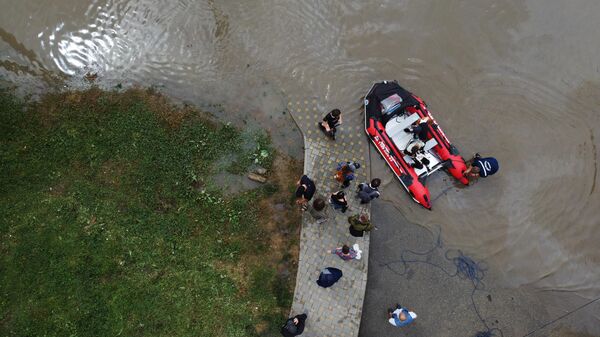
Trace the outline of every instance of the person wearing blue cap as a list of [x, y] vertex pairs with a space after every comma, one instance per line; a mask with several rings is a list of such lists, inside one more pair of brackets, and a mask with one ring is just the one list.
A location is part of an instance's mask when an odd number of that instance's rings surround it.
[[475, 179], [479, 177], [483, 177], [484, 178], [495, 174], [499, 169], [499, 164], [496, 158], [492, 157], [481, 157], [479, 153], [476, 153], [473, 159], [470, 160], [467, 164], [467, 169], [463, 175], [471, 179]]

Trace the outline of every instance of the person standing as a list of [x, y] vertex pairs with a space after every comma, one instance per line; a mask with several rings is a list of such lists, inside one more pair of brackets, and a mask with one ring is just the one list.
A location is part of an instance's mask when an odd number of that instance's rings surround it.
[[417, 317], [416, 313], [409, 311], [405, 308], [403, 308], [400, 304], [396, 304], [396, 309], [388, 309], [388, 322], [394, 326], [399, 327], [405, 326], [411, 323]]
[[338, 256], [342, 259], [346, 261], [356, 259], [358, 254], [354, 249], [346, 245], [341, 246], [343, 247], [338, 247], [332, 250], [328, 250], [329, 253], [334, 254]]
[[342, 120], [341, 111], [338, 109], [334, 109], [327, 114], [319, 124], [319, 127], [333, 140], [335, 140], [335, 135], [337, 131], [337, 127], [342, 124]]
[[286, 337], [292, 337], [296, 336], [301, 335], [304, 329], [305, 325], [305, 321], [307, 318], [307, 314], [300, 314], [288, 319], [281, 329], [281, 334]]
[[301, 208], [302, 211], [305, 211], [308, 207], [308, 203], [312, 198], [316, 190], [316, 185], [307, 175], [303, 175], [297, 183], [297, 189], [295, 193], [297, 199], [296, 202]]
[[370, 221], [367, 214], [356, 214], [349, 217], [348, 221], [350, 225], [349, 230], [351, 235], [355, 237], [363, 237], [364, 232], [372, 230], [374, 226]]
[[358, 198], [361, 200], [361, 204], [366, 204], [374, 199], [379, 197], [380, 193], [378, 189], [382, 181], [378, 178], [373, 178], [369, 184], [363, 183], [359, 184], [357, 194]]
[[467, 162], [467, 170], [462, 174], [472, 180], [482, 177], [485, 178], [496, 173], [499, 169], [499, 164], [496, 158], [492, 157], [481, 157], [479, 153], [476, 153], [472, 159]]
[[342, 183], [341, 188], [346, 188], [350, 185], [350, 181], [355, 180], [355, 171], [361, 167], [360, 164], [352, 161], [348, 161], [346, 162], [342, 162], [338, 163], [336, 175], [336, 180]]

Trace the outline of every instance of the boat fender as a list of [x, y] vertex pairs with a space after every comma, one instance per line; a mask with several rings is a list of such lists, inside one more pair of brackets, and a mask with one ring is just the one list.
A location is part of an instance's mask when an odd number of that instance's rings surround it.
[[405, 186], [408, 187], [412, 185], [413, 181], [413, 177], [410, 175], [404, 174], [400, 176], [400, 179]]
[[452, 144], [451, 144], [449, 148], [450, 153], [453, 155], [459, 155], [459, 152], [457, 148]]

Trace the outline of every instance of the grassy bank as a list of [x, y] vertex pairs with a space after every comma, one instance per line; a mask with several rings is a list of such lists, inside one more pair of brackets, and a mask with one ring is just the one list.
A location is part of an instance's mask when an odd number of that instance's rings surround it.
[[[193, 109], [174, 107], [159, 96], [147, 91], [107, 92], [94, 89], [86, 92], [48, 95], [36, 103], [24, 103], [7, 92], [0, 93], [0, 236], [0, 336], [237, 336], [274, 335], [291, 304], [297, 254], [297, 228], [299, 220], [289, 195], [300, 166], [275, 154], [266, 135], [243, 133], [231, 127], [214, 123]], [[248, 191], [232, 194], [215, 185], [212, 178], [218, 172], [240, 173], [257, 163], [271, 170], [270, 183]]]

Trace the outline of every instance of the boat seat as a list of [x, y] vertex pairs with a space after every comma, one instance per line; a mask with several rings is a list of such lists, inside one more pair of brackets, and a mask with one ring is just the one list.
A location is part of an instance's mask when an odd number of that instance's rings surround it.
[[[415, 172], [419, 177], [423, 175], [428, 173], [428, 171], [426, 167], [424, 167], [420, 169], [414, 168]], [[405, 162], [406, 162], [410, 165], [412, 165], [414, 162], [413, 158], [409, 155], [405, 155], [404, 158]], [[426, 158], [430, 159], [429, 156], [426, 156]], [[430, 167], [432, 166], [431, 164]]]
[[[399, 116], [392, 119], [386, 124], [386, 132], [390, 140], [407, 133], [403, 130], [408, 127], [415, 122], [421, 118], [416, 112], [412, 114], [407, 116]], [[401, 118], [404, 117], [404, 119]]]
[[424, 147], [424, 151], [428, 151], [430, 150], [437, 145], [438, 145], [437, 140], [436, 142], [435, 138], [431, 138], [425, 143]]
[[[430, 170], [427, 170], [426, 166], [421, 169], [414, 168], [416, 174], [420, 177], [424, 175], [428, 175], [442, 168], [443, 167], [442, 163], [437, 156], [432, 153], [428, 152], [425, 153], [425, 158], [427, 158], [430, 162], [429, 166]], [[410, 165], [415, 162], [414, 161], [413, 159], [410, 155], [406, 155], [403, 157], [405, 161], [406, 162]]]

